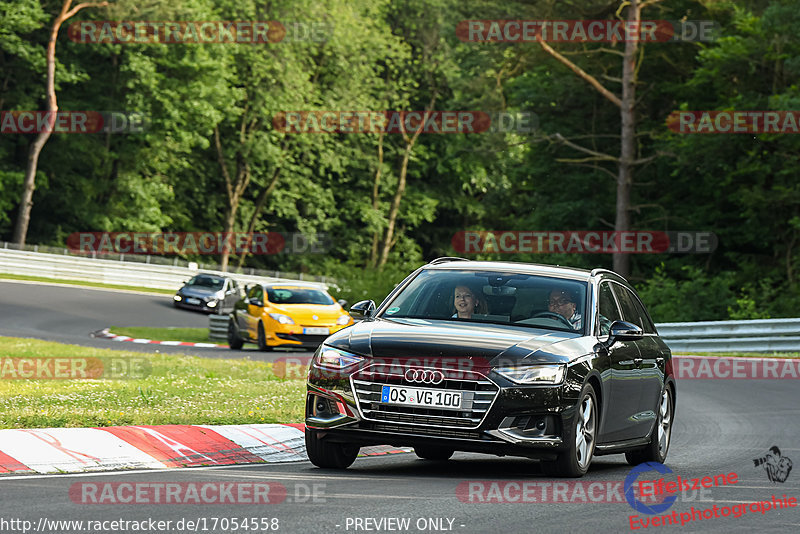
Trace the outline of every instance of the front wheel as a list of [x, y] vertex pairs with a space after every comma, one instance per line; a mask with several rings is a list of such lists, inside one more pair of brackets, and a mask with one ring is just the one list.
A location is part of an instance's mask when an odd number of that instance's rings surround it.
[[666, 459], [670, 443], [674, 406], [671, 390], [669, 386], [665, 386], [659, 406], [656, 425], [652, 433], [650, 442], [645, 448], [632, 451], [626, 452], [626, 461], [632, 465], [638, 465], [645, 462], [652, 462], [663, 463]]
[[320, 468], [345, 469], [352, 465], [358, 455], [361, 448], [355, 445], [331, 442], [326, 441], [319, 436], [317, 431], [306, 428], [305, 433], [305, 439], [307, 454], [311, 463]]
[[548, 475], [563, 477], [581, 477], [587, 472], [594, 454], [597, 428], [597, 411], [596, 394], [592, 385], [587, 383], [582, 390], [576, 414], [573, 419], [570, 432], [564, 434], [568, 444], [568, 449], [560, 453], [555, 461], [547, 462], [542, 462], [542, 470]]
[[239, 335], [235, 320], [233, 317], [230, 317], [228, 325], [227, 337], [228, 343], [230, 348], [234, 350], [238, 350], [242, 348], [244, 341]]
[[257, 329], [257, 346], [260, 351], [270, 351], [274, 349], [268, 345], [267, 345], [265, 333], [263, 323], [259, 322]]

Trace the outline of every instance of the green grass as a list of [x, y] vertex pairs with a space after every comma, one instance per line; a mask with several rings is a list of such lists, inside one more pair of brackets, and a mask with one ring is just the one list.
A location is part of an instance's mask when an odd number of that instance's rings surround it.
[[673, 356], [684, 356], [691, 355], [698, 356], [721, 357], [727, 357], [731, 358], [735, 357], [762, 358], [779, 358], [796, 359], [800, 358], [800, 353], [781, 353], [775, 352], [771, 353], [765, 352], [673, 352]]
[[176, 341], [210, 343], [223, 343], [216, 341], [209, 340], [209, 328], [203, 328], [162, 327], [119, 327], [113, 326], [109, 328], [111, 333], [130, 337], [164, 341]]
[[[90, 427], [95, 426], [177, 424], [230, 424], [299, 422], [303, 420], [305, 385], [302, 379], [284, 379], [274, 375], [271, 363], [246, 360], [210, 359], [181, 355], [151, 354], [82, 347], [30, 339], [0, 337], [0, 428]], [[42, 358], [98, 358], [106, 368], [114, 362], [128, 366], [134, 362], [143, 363], [148, 370], [143, 377], [102, 379], [10, 379], [11, 358]]]
[[137, 286], [110, 284], [92, 282], [75, 280], [61, 279], [33, 276], [9, 274], [7, 273], [0, 273], [0, 279], [43, 282], [52, 283], [56, 283], [87, 287], [93, 287], [111, 289], [138, 291], [163, 294], [173, 294], [178, 290], [151, 288], [144, 288]]

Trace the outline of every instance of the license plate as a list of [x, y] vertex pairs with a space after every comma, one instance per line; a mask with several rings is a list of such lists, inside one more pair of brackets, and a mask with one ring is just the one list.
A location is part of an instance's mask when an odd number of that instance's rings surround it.
[[421, 406], [451, 409], [460, 409], [462, 404], [462, 393], [445, 390], [428, 389], [398, 386], [382, 385], [381, 402], [388, 404]]
[[303, 334], [312, 335], [329, 335], [329, 328], [325, 327], [309, 327], [303, 329]]
[[200, 299], [194, 298], [187, 298], [186, 301], [189, 304], [198, 305], [201, 303]]

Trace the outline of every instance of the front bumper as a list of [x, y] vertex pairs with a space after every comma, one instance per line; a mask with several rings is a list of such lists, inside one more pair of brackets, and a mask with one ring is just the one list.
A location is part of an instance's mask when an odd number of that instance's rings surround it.
[[[265, 319], [265, 330], [266, 344], [271, 347], [288, 346], [310, 349], [315, 349], [321, 345], [328, 336], [350, 325], [325, 324], [303, 325], [292, 324], [288, 325], [269, 319], [269, 323]], [[324, 334], [304, 334], [304, 328], [318, 328], [320, 327], [327, 328], [330, 333]]]
[[[318, 431], [321, 437], [335, 441], [368, 445], [416, 446], [421, 444], [445, 446], [456, 450], [549, 459], [565, 448], [563, 429], [570, 428], [577, 402], [570, 393], [574, 388], [567, 380], [563, 385], [543, 386], [522, 386], [511, 382], [487, 369], [483, 372], [472, 372], [465, 383], [449, 378], [443, 382], [445, 389], [459, 389], [468, 395], [471, 391], [478, 391], [475, 397], [491, 398], [491, 403], [485, 409], [477, 409], [478, 402], [456, 412], [425, 408], [397, 408], [369, 400], [362, 370], [348, 376], [332, 377], [312, 366], [307, 386], [306, 425]], [[404, 384], [401, 372], [398, 376], [374, 376], [374, 384]]]
[[[187, 297], [183, 296], [180, 301], [175, 298], [177, 297], [173, 297], [173, 304], [177, 307], [201, 311], [211, 313], [219, 313], [218, 309], [221, 305], [221, 301], [215, 299], [208, 301], [202, 298], [192, 297]], [[192, 298], [200, 301], [196, 304], [187, 302], [187, 298]], [[214, 306], [208, 306], [212, 301]]]

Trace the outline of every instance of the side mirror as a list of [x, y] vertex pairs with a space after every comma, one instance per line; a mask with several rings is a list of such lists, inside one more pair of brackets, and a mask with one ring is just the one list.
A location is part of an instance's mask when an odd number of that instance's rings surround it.
[[368, 318], [375, 311], [376, 307], [374, 301], [370, 300], [363, 300], [353, 305], [350, 309], [350, 313], [353, 318], [358, 320]]
[[634, 341], [642, 339], [643, 335], [643, 330], [638, 326], [629, 322], [623, 321], [614, 321], [610, 327], [608, 342], [606, 343], [608, 347], [617, 341]]
[[257, 307], [263, 307], [264, 305], [262, 301], [257, 299], [250, 299], [249, 302], [249, 304]]
[[344, 309], [346, 309], [348, 305], [348, 303], [347, 301], [343, 299], [340, 299], [336, 302]]

